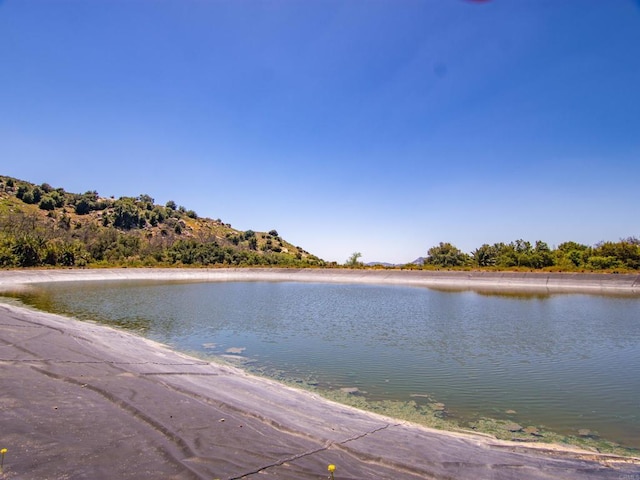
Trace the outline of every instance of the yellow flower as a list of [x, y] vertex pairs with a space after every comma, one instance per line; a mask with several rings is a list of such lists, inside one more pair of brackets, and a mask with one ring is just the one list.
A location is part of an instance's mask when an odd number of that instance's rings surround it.
[[4, 448], [0, 450], [0, 454], [4, 455], [5, 454], [7, 453], [7, 449], [5, 448]]
[[336, 468], [336, 466], [332, 464], [328, 465], [328, 471], [330, 472], [334, 472]]

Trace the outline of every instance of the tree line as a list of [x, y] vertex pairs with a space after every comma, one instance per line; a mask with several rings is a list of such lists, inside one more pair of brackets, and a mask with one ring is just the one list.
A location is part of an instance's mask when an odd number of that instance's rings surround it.
[[450, 243], [441, 243], [429, 249], [424, 264], [428, 268], [478, 268], [502, 270], [512, 270], [527, 269], [557, 271], [604, 271], [619, 272], [640, 270], [640, 238], [630, 237], [616, 242], [606, 241], [590, 246], [571, 241], [564, 242], [552, 249], [543, 241], [530, 242], [521, 239], [506, 243], [484, 244], [469, 254], [465, 253]]

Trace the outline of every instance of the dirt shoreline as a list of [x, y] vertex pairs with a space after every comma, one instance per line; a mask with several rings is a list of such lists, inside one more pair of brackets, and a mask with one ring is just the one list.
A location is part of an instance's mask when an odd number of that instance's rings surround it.
[[[327, 478], [327, 464], [336, 464], [335, 480], [380, 478], [387, 479], [543, 479], [552, 478], [575, 479], [600, 478], [640, 480], [640, 460], [557, 446], [499, 441], [485, 436], [443, 432], [348, 407], [229, 366], [215, 364], [179, 353], [165, 346], [123, 331], [8, 304], [0, 304], [0, 448], [7, 448], [2, 479], [124, 478], [223, 479], [255, 478], [300, 479]], [[285, 281], [302, 278], [296, 271], [221, 270], [113, 270], [0, 271], [0, 291], [43, 281], [131, 280], [140, 279], [200, 281], [264, 280]], [[322, 274], [335, 281], [358, 278], [347, 271], [324, 271], [303, 281], [317, 281]], [[380, 277], [356, 271], [363, 281], [381, 281]], [[411, 276], [411, 282], [424, 281]]]

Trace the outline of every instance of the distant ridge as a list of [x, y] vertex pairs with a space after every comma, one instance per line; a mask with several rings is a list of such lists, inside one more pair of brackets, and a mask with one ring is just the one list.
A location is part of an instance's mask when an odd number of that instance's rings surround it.
[[405, 265], [416, 265], [420, 266], [424, 265], [425, 261], [425, 257], [419, 257], [411, 262], [403, 263], [393, 263], [377, 261], [374, 261], [366, 263], [365, 266], [372, 267], [379, 266], [392, 268], [393, 267], [397, 267]]
[[377, 266], [390, 267], [394, 267], [398, 265], [399, 264], [394, 264], [386, 262], [382, 262], [374, 261], [373, 262], [369, 262], [365, 263], [365, 266], [372, 267]]

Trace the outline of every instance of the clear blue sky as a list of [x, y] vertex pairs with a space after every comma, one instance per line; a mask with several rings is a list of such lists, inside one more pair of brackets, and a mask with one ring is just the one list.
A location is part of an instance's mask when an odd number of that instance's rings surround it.
[[635, 0], [341, 0], [0, 0], [0, 173], [81, 193], [95, 188], [102, 196], [150, 195], [160, 204], [171, 199], [203, 216], [220, 219], [241, 230], [277, 230], [284, 238], [327, 260], [345, 261], [352, 252], [362, 252], [364, 261], [409, 262], [444, 240], [468, 252], [485, 243], [544, 240], [552, 246], [570, 240], [588, 244], [640, 234], [640, 3]]

